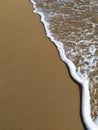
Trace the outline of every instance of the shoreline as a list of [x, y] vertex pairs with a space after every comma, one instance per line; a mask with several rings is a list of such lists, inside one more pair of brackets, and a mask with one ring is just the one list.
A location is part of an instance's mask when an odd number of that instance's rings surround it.
[[[1, 72], [0, 77], [0, 83], [1, 93], [0, 104], [1, 108], [0, 115], [1, 115], [0, 120], [3, 120], [0, 124], [0, 128], [5, 129], [3, 130], [10, 129], [15, 129], [22, 130], [20, 129], [29, 130], [42, 130], [40, 129], [47, 130], [62, 129], [83, 130], [82, 122], [81, 121], [79, 112], [80, 104], [80, 100], [79, 89], [77, 84], [73, 82], [68, 73], [67, 67], [60, 60], [56, 49], [52, 42], [46, 37], [44, 29], [42, 25], [39, 20], [39, 16], [33, 13], [32, 12], [32, 6], [29, 1], [10, 1], [13, 3], [9, 3], [8, 1], [5, 2], [2, 0], [0, 5], [5, 8], [1, 10], [2, 22], [1, 21], [2, 28], [0, 32], [1, 38], [1, 47], [0, 53], [1, 57], [0, 72]], [[69, 95], [71, 91], [71, 96]]]

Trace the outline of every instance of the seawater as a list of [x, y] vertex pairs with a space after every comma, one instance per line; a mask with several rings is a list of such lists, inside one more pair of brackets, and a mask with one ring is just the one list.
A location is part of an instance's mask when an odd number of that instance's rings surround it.
[[82, 111], [82, 116], [88, 130], [98, 130], [98, 0], [30, 0], [33, 4], [34, 10], [34, 12], [40, 15], [41, 17], [41, 21], [43, 22], [47, 36], [56, 46], [58, 50], [62, 60], [68, 65], [70, 72], [71, 76], [78, 82], [81, 84], [82, 90], [82, 105], [81, 103]]

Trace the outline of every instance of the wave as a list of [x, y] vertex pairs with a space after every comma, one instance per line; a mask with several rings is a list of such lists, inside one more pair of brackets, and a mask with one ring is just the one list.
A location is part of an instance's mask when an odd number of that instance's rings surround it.
[[97, 97], [98, 91], [97, 93], [98, 87], [98, 36], [98, 2], [96, 1], [88, 1], [90, 0], [84, 1], [80, 1], [56, 0], [30, 0], [33, 4], [34, 10], [34, 12], [40, 15], [41, 16], [41, 20], [44, 25], [47, 37], [55, 44], [59, 52], [61, 58], [63, 62], [64, 62], [68, 65], [70, 72], [70, 73], [73, 78], [74, 79], [81, 84], [82, 90], [82, 105], [81, 103], [82, 111], [82, 116], [88, 130], [98, 130], [98, 115], [97, 117], [98, 111], [98, 107], [97, 109], [98, 101]]

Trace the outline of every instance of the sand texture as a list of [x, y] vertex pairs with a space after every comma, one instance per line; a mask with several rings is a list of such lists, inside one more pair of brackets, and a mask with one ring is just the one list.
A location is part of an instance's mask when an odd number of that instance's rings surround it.
[[63, 62], [61, 62], [56, 49], [54, 45], [46, 38], [44, 29], [41, 23], [38, 15], [32, 13], [32, 6], [29, 0], [15, 0], [17, 1], [12, 0], [8, 1], [0, 0], [0, 130], [84, 130], [81, 120], [80, 115], [80, 95], [79, 88], [77, 84], [73, 82], [68, 73], [67, 68]]

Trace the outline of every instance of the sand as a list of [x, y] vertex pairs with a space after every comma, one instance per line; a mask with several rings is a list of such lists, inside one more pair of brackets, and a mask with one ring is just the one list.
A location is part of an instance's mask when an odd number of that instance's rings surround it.
[[40, 17], [32, 12], [32, 6], [29, 0], [18, 0], [14, 1], [12, 0], [8, 1], [0, 0], [0, 130], [84, 130], [81, 120], [80, 115], [80, 94], [78, 85], [70, 78], [67, 68], [63, 62], [59, 59], [58, 53], [55, 47], [49, 39], [45, 37], [45, 32], [43, 26], [39, 21]]

